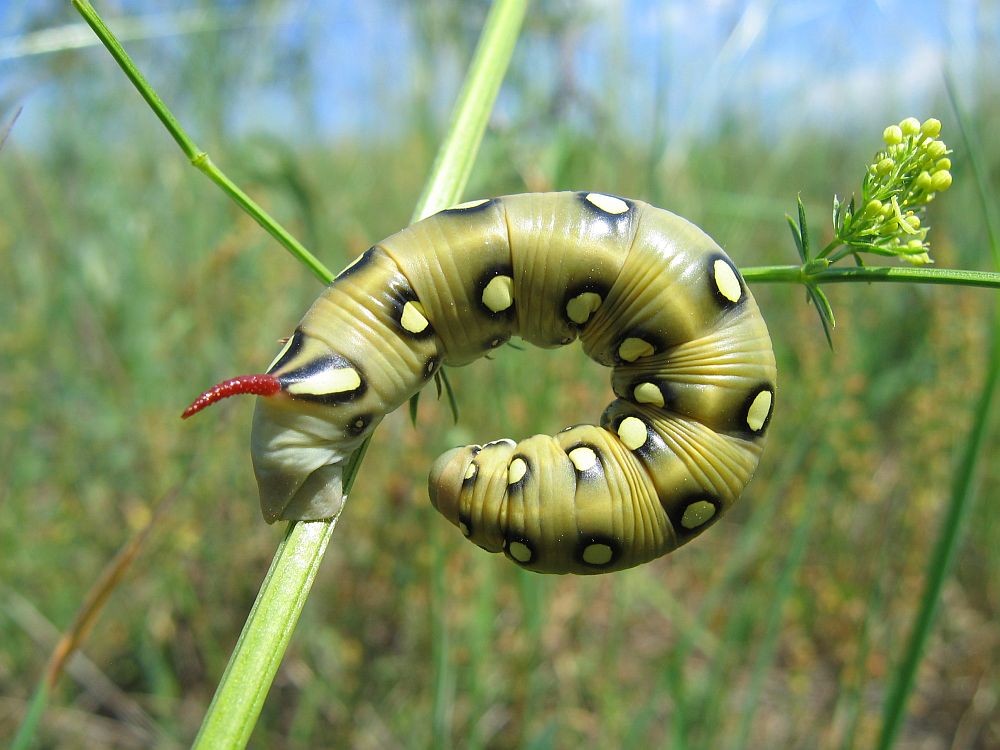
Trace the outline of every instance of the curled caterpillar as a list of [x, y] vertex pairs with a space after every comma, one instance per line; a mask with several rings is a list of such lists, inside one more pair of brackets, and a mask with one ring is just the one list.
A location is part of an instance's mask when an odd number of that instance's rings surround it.
[[186, 417], [222, 397], [239, 393], [258, 393], [250, 446], [265, 519], [313, 520], [334, 516], [342, 505], [342, 464], [382, 419], [425, 385], [442, 365], [465, 365], [516, 336], [542, 347], [564, 346], [579, 337], [588, 356], [612, 370], [613, 400], [597, 425], [571, 426], [553, 436], [536, 435], [518, 443], [507, 439], [452, 449], [435, 461], [428, 486], [432, 504], [473, 542], [535, 572], [590, 574], [626, 569], [666, 554], [703, 531], [737, 500], [757, 466], [774, 403], [776, 368], [768, 332], [755, 302], [734, 264], [715, 242], [689, 221], [647, 204], [598, 193], [570, 192], [515, 195], [461, 204], [418, 222], [370, 248], [339, 274], [314, 303], [265, 374], [231, 379], [206, 392], [185, 413]]

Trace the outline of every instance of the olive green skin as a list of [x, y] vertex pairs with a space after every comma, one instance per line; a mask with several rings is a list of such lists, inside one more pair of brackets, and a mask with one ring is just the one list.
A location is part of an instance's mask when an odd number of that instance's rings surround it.
[[579, 337], [589, 357], [612, 369], [613, 400], [597, 425], [577, 425], [556, 434], [456, 448], [437, 459], [428, 485], [432, 504], [475, 544], [536, 572], [589, 574], [624, 569], [657, 558], [701, 533], [738, 499], [757, 466], [773, 408], [776, 370], [770, 339], [756, 303], [730, 260], [712, 239], [687, 220], [644, 203], [601, 194], [565, 192], [506, 196], [450, 208], [407, 228], [371, 248], [338, 275], [309, 310], [269, 370], [283, 386], [278, 396], [258, 399], [251, 445], [266, 519], [314, 519], [333, 516], [342, 505], [341, 464], [381, 420], [426, 384], [441, 365], [465, 365], [516, 336], [542, 347], [562, 346]]

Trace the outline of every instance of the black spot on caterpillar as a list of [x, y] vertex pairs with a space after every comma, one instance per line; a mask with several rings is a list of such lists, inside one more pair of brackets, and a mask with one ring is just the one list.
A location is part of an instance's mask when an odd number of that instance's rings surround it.
[[429, 485], [431, 503], [475, 544], [536, 572], [589, 574], [625, 569], [668, 553], [708, 527], [738, 499], [757, 466], [774, 403], [776, 368], [767, 329], [753, 298], [732, 261], [704, 232], [680, 217], [644, 203], [597, 193], [550, 193], [507, 196], [455, 206], [403, 230], [372, 247], [337, 277], [309, 310], [266, 374], [232, 379], [207, 392], [186, 414], [233, 393], [258, 393], [251, 449], [266, 521], [326, 518], [340, 509], [342, 464], [381, 419], [420, 389], [441, 364], [456, 366], [478, 359], [514, 335], [543, 347], [568, 343], [578, 337], [590, 358], [611, 367], [616, 400], [605, 410], [599, 425], [579, 425], [517, 442], [505, 439], [448, 450], [432, 467]]

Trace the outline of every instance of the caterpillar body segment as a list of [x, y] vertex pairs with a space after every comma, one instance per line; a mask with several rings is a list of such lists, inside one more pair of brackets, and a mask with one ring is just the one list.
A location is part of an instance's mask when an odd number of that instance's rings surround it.
[[756, 469], [774, 404], [776, 369], [767, 329], [754, 300], [732, 261], [707, 235], [686, 220], [644, 203], [596, 193], [521, 194], [467, 203], [438, 213], [373, 246], [344, 270], [314, 303], [266, 374], [280, 383], [280, 393], [258, 399], [251, 449], [266, 519], [315, 519], [333, 516], [342, 505], [341, 465], [382, 418], [427, 383], [441, 365], [464, 365], [517, 336], [543, 347], [561, 346], [579, 338], [589, 357], [611, 368], [615, 399], [596, 425], [582, 425], [516, 442], [507, 439], [449, 450], [434, 463], [428, 484], [433, 505], [475, 543], [533, 571], [559, 573], [600, 573], [630, 567], [663, 555], [699, 534], [736, 501]]

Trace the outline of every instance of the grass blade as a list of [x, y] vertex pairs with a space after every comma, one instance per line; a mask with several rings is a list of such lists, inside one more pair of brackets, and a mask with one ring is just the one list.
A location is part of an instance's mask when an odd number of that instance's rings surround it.
[[42, 680], [38, 685], [11, 745], [11, 750], [26, 750], [35, 744], [37, 730], [48, 703], [50, 689], [47, 680]]
[[456, 105], [446, 138], [438, 152], [428, 180], [413, 215], [415, 221], [455, 204], [468, 181], [492, 108], [510, 61], [526, 11], [527, 0], [496, 0], [488, 15]]
[[[898, 666], [883, 712], [883, 722], [877, 747], [886, 750], [895, 744], [905, 716], [905, 711], [935, 618], [944, 584], [947, 578], [968, 516], [973, 506], [978, 465], [983, 453], [997, 388], [1000, 383], [1000, 310], [994, 316], [992, 343], [986, 377], [974, 407], [972, 425], [967, 439], [961, 448], [961, 456], [954, 477], [950, 499], [928, 565], [918, 612], [901, 661]], [[974, 144], [954, 87], [948, 77], [947, 87], [967, 151], [971, 157], [969, 162], [976, 176], [977, 187], [989, 233], [994, 261], [1000, 267], [1000, 246], [986, 181], [981, 174], [976, 156], [983, 152]]]
[[1000, 318], [994, 322], [993, 339], [987, 376], [974, 408], [972, 429], [962, 449], [960, 461], [955, 474], [949, 503], [940, 525], [940, 531], [929, 561], [919, 608], [902, 660], [898, 666], [883, 712], [883, 722], [878, 748], [886, 750], [894, 745], [904, 717], [906, 705], [931, 631], [945, 581], [948, 576], [966, 519], [972, 509], [978, 465], [983, 452], [995, 395], [1000, 378]]
[[22, 112], [23, 108], [19, 106], [0, 134], [0, 150], [2, 150], [6, 144], [7, 140], [14, 125]]
[[35, 739], [39, 724], [47, 706], [48, 699], [67, 663], [90, 633], [113, 593], [117, 588], [146, 544], [150, 534], [156, 526], [179, 493], [175, 488], [158, 500], [145, 524], [132, 535], [108, 563], [87, 594], [80, 606], [71, 625], [62, 635], [54, 648], [12, 745], [16, 749], [30, 747]]

